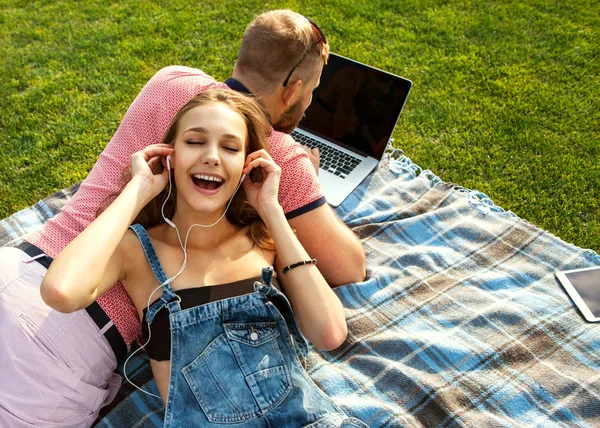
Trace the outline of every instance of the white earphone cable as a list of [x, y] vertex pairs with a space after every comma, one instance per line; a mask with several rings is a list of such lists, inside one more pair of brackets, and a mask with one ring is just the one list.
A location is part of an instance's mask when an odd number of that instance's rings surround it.
[[[168, 171], [169, 189], [167, 196], [161, 207], [161, 214], [166, 223], [173, 227], [175, 229], [179, 242], [184, 254], [184, 259], [182, 265], [177, 273], [173, 277], [169, 278], [153, 290], [148, 299], [146, 313], [148, 314], [151, 299], [155, 292], [173, 281], [185, 270], [187, 263], [187, 245], [189, 234], [192, 228], [196, 226], [207, 228], [215, 226], [225, 215], [235, 195], [236, 194], [245, 178], [245, 174], [243, 174], [237, 187], [229, 201], [224, 211], [217, 221], [209, 225], [197, 224], [191, 225], [187, 231], [184, 243], [182, 243], [181, 237], [178, 229], [176, 225], [164, 215], [164, 207], [171, 194], [172, 184], [171, 185], [170, 162], [167, 162]], [[155, 397], [162, 399], [162, 397], [143, 389], [131, 381], [128, 377], [126, 371], [127, 364], [131, 358], [141, 349], [148, 345], [151, 339], [151, 330], [150, 323], [146, 317], [146, 322], [148, 326], [148, 337], [147, 341], [132, 353], [126, 360], [124, 364], [123, 371], [124, 376], [129, 383], [142, 392]]]

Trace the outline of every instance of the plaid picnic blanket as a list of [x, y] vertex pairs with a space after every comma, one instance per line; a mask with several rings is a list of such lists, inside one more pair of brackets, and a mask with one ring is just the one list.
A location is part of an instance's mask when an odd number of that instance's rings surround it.
[[[600, 257], [594, 252], [571, 245], [494, 204], [486, 195], [446, 182], [411, 162], [400, 150], [390, 151], [377, 170], [337, 209], [337, 213], [360, 238], [367, 254], [367, 280], [334, 289], [346, 308], [349, 333], [346, 342], [332, 353], [311, 349], [307, 370], [314, 381], [346, 411], [373, 427], [422, 426], [600, 426], [600, 324], [586, 323], [555, 278], [555, 271], [600, 265]], [[124, 382], [116, 401], [103, 411], [98, 427], [153, 427], [162, 425], [163, 409], [160, 402]], [[15, 243], [53, 214], [77, 188], [66, 189], [0, 222], [0, 244]], [[136, 354], [127, 365], [127, 374], [133, 382], [157, 394], [146, 356]]]

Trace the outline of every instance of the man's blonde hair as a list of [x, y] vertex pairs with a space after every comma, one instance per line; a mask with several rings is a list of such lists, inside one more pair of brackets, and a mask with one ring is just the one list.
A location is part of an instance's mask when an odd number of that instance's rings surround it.
[[[272, 92], [278, 85], [282, 85], [289, 72], [321, 36], [316, 28], [302, 15], [289, 10], [273, 10], [260, 15], [251, 23], [246, 28], [240, 48], [236, 66], [259, 92], [266, 93]], [[329, 55], [329, 46], [324, 38], [310, 51], [306, 57], [293, 73], [290, 79], [290, 84], [299, 79], [306, 81], [312, 78], [316, 74], [321, 62], [326, 63]]]

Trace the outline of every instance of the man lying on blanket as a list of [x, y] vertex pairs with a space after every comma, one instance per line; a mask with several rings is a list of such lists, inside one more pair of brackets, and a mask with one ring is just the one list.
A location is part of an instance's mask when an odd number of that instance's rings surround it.
[[[11, 283], [14, 293], [0, 292], [0, 306], [12, 309], [0, 311], [0, 370], [3, 374], [3, 391], [0, 397], [0, 426], [42, 425], [46, 427], [62, 425], [87, 426], [94, 422], [100, 408], [112, 400], [120, 385], [120, 377], [114, 374], [114, 369], [141, 332], [140, 321], [134, 306], [120, 284], [116, 285], [85, 310], [69, 315], [50, 311], [39, 296], [39, 285], [49, 263], [77, 234], [81, 232], [124, 186], [123, 171], [129, 167], [130, 155], [149, 145], [159, 143], [177, 111], [192, 97], [210, 88], [229, 88], [256, 96], [269, 113], [274, 130], [268, 142], [272, 157], [282, 169], [279, 201], [304, 248], [319, 261], [318, 267], [331, 286], [364, 280], [365, 274], [365, 257], [360, 242], [327, 205], [312, 163], [306, 151], [287, 134], [295, 128], [312, 99], [312, 91], [318, 86], [321, 73], [329, 54], [327, 39], [316, 23], [294, 12], [278, 10], [261, 14], [246, 28], [232, 77], [222, 84], [200, 70], [178, 66], [163, 68], [147, 83], [130, 107], [116, 133], [70, 203], [19, 249], [2, 249], [0, 272], [0, 291]], [[36, 349], [28, 349], [33, 343], [25, 330], [45, 339]]]

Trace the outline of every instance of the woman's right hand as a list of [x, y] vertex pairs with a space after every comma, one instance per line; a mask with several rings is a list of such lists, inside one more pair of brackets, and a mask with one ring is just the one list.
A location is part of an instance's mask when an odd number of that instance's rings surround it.
[[132, 154], [130, 158], [130, 164], [132, 181], [137, 180], [147, 186], [148, 195], [145, 195], [148, 201], [152, 199], [156, 196], [164, 189], [168, 182], [169, 178], [169, 171], [165, 167], [161, 173], [155, 174], [154, 171], [159, 164], [167, 155], [171, 155], [174, 151], [173, 145], [157, 144], [148, 146], [142, 150]]

